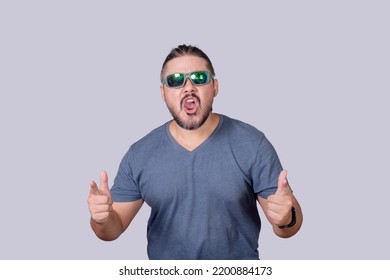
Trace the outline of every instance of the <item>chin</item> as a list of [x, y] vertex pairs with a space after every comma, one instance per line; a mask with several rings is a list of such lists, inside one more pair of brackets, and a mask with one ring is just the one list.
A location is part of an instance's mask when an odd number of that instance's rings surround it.
[[195, 130], [199, 128], [205, 123], [208, 118], [210, 114], [207, 114], [199, 116], [193, 115], [186, 115], [185, 117], [181, 118], [182, 117], [173, 116], [177, 124], [182, 128], [188, 130]]
[[203, 126], [203, 125], [207, 120], [211, 114], [212, 112], [212, 106], [211, 106], [206, 110], [202, 110], [202, 108], [198, 108], [201, 110], [199, 110], [194, 114], [188, 114], [183, 110], [182, 110], [178, 112], [174, 112], [173, 108], [171, 108], [167, 106], [172, 116], [175, 121], [179, 126], [180, 127], [187, 130], [195, 130]]

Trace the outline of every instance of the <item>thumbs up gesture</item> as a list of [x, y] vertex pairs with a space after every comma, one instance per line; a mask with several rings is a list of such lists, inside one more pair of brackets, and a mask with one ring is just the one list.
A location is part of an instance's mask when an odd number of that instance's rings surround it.
[[96, 223], [104, 223], [108, 220], [110, 213], [112, 210], [112, 200], [110, 191], [108, 185], [108, 174], [104, 170], [100, 174], [100, 185], [99, 189], [95, 181], [90, 181], [90, 191], [88, 199], [89, 210], [92, 218]]
[[292, 212], [291, 210], [293, 206], [294, 197], [291, 190], [287, 180], [287, 170], [282, 170], [279, 176], [278, 181], [278, 186], [277, 190], [275, 194], [271, 195], [267, 198], [268, 214], [270, 221], [274, 224], [278, 226], [288, 225], [292, 219]]

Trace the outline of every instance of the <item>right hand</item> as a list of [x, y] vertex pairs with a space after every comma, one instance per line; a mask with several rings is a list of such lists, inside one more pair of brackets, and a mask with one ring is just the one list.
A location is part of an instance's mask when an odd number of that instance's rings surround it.
[[95, 181], [90, 181], [90, 191], [88, 199], [89, 210], [91, 215], [92, 220], [100, 224], [105, 223], [109, 218], [110, 214], [112, 210], [112, 201], [111, 194], [110, 190], [108, 186], [108, 174], [103, 170], [100, 174], [100, 187], [99, 189]]

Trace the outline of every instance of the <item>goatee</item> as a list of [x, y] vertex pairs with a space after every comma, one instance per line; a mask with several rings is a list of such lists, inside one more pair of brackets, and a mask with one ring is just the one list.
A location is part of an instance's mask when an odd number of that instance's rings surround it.
[[184, 100], [190, 96], [197, 99], [199, 103], [199, 108], [198, 108], [202, 113], [202, 108], [199, 97], [195, 95], [187, 95], [182, 99], [181, 104], [181, 110], [176, 114], [173, 109], [174, 108], [170, 108], [167, 104], [168, 109], [176, 123], [182, 128], [188, 130], [195, 130], [199, 128], [206, 122], [212, 111], [212, 107], [211, 104], [207, 107], [204, 108], [204, 112], [201, 116], [199, 121], [197, 122], [195, 118], [196, 118], [195, 114], [187, 114], [187, 116], [191, 119], [187, 121], [186, 121], [182, 118], [179, 117], [179, 113], [183, 111], [182, 106]]

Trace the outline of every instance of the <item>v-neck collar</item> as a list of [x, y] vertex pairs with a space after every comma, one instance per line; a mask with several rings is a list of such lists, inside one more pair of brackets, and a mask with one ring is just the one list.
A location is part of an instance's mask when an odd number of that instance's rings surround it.
[[189, 154], [193, 154], [197, 152], [200, 149], [205, 146], [213, 139], [220, 129], [222, 127], [224, 119], [224, 115], [218, 114], [219, 118], [219, 121], [217, 126], [216, 127], [205, 141], [204, 141], [194, 149], [193, 150], [189, 150], [180, 144], [176, 140], [171, 133], [169, 128], [171, 121], [167, 122], [165, 125], [165, 130], [169, 139], [170, 139], [173, 145]]

